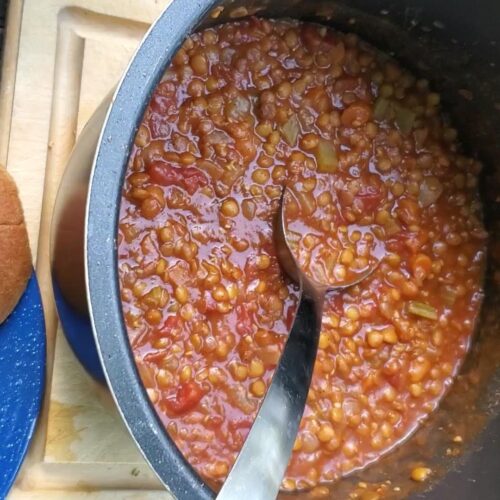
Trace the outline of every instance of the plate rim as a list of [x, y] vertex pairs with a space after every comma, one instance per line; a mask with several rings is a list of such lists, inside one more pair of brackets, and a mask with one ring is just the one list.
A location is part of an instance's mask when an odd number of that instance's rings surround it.
[[[8, 346], [16, 347], [12, 340], [22, 341], [22, 336], [32, 339], [27, 356], [27, 363], [15, 365], [13, 372], [21, 375], [23, 370], [28, 369], [25, 376], [21, 380], [25, 383], [19, 384], [21, 396], [7, 399], [7, 406], [9, 413], [19, 416], [14, 421], [13, 432], [4, 434], [0, 442], [0, 465], [2, 469], [7, 468], [0, 476], [0, 498], [5, 498], [14, 484], [21, 468], [35, 434], [44, 399], [45, 391], [47, 355], [46, 324], [41, 293], [35, 270], [33, 269], [24, 292], [15, 308], [5, 321], [0, 326], [0, 335], [7, 333], [9, 341]], [[35, 389], [27, 394], [21, 392], [29, 377], [33, 379], [31, 386]], [[0, 369], [3, 364], [8, 364], [13, 358], [8, 356], [0, 358]], [[27, 324], [32, 325], [27, 336], [26, 329]], [[12, 385], [6, 384], [7, 389], [12, 392]], [[0, 405], [4, 395], [0, 389]], [[8, 450], [11, 446], [13, 455], [9, 455]], [[34, 371], [37, 376], [33, 378]], [[16, 333], [21, 335], [16, 338]], [[34, 351], [36, 356], [31, 356]]]

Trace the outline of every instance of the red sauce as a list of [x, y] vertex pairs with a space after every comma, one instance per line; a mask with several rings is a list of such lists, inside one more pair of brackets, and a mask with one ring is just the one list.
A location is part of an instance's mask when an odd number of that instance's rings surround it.
[[[461, 155], [455, 132], [440, 114], [439, 96], [393, 61], [357, 38], [316, 25], [251, 18], [195, 33], [184, 43], [154, 93], [136, 137], [124, 186], [119, 229], [119, 274], [124, 317], [138, 368], [151, 400], [172, 438], [195, 468], [205, 477], [223, 481], [242, 445], [272, 377], [297, 306], [297, 290], [281, 273], [273, 247], [272, 222], [285, 182], [296, 187], [299, 178], [311, 184], [301, 202], [304, 216], [296, 241], [306, 256], [330, 244], [331, 268], [349, 270], [357, 259], [370, 259], [374, 250], [355, 232], [369, 232], [383, 247], [383, 256], [374, 273], [361, 284], [328, 297], [312, 386], [283, 489], [307, 488], [334, 479], [378, 458], [407, 436], [438, 405], [467, 351], [482, 298], [481, 281], [485, 255], [485, 238], [477, 190], [478, 162]], [[341, 248], [334, 248], [341, 234], [346, 235]]]

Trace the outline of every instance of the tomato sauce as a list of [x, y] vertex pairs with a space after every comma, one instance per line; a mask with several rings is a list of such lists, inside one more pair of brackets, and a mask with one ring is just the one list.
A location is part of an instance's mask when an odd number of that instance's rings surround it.
[[377, 269], [362, 283], [327, 297], [312, 386], [283, 486], [285, 490], [311, 488], [369, 464], [403, 440], [434, 410], [451, 383], [467, 351], [481, 303], [486, 234], [482, 225], [477, 180], [482, 165], [462, 154], [456, 132], [441, 113], [439, 95], [392, 60], [352, 34], [343, 34], [319, 25], [251, 18], [208, 29], [188, 37], [154, 92], [136, 136], [123, 188], [118, 237], [119, 273], [124, 317], [137, 366], [152, 403], [177, 446], [205, 479], [223, 480], [232, 466], [269, 385], [297, 308], [298, 290], [281, 272], [273, 245], [272, 223], [285, 184], [291, 187], [304, 219], [295, 222], [296, 243], [306, 263], [326, 258], [324, 270], [338, 278], [369, 263], [377, 248]]

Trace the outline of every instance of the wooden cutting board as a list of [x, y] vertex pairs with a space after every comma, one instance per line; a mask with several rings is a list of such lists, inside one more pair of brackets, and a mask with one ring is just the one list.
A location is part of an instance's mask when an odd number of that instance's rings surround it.
[[141, 457], [122, 422], [107, 389], [95, 383], [80, 366], [68, 346], [57, 321], [51, 288], [49, 254], [50, 224], [54, 202], [60, 180], [77, 135], [102, 99], [116, 83], [147, 28], [170, 0], [10, 0], [0, 98], [0, 162], [4, 163], [19, 185], [43, 297], [47, 323], [48, 349], [47, 386], [44, 407], [35, 438], [10, 499], [108, 499], [167, 499], [171, 498]]

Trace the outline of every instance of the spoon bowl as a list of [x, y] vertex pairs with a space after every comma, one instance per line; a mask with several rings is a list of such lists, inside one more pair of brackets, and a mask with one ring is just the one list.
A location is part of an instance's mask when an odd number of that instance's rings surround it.
[[287, 233], [286, 212], [286, 205], [287, 197], [291, 196], [291, 189], [285, 185], [280, 202], [280, 208], [275, 220], [274, 237], [275, 247], [280, 264], [282, 268], [291, 279], [300, 285], [302, 292], [313, 298], [319, 299], [329, 292], [342, 290], [358, 284], [364, 280], [374, 272], [383, 255], [383, 250], [378, 243], [376, 250], [377, 259], [375, 264], [370, 265], [362, 272], [355, 275], [352, 279], [340, 282], [334, 284], [320, 281], [316, 279], [308, 273], [304, 271], [294, 255], [290, 246], [290, 241]]

